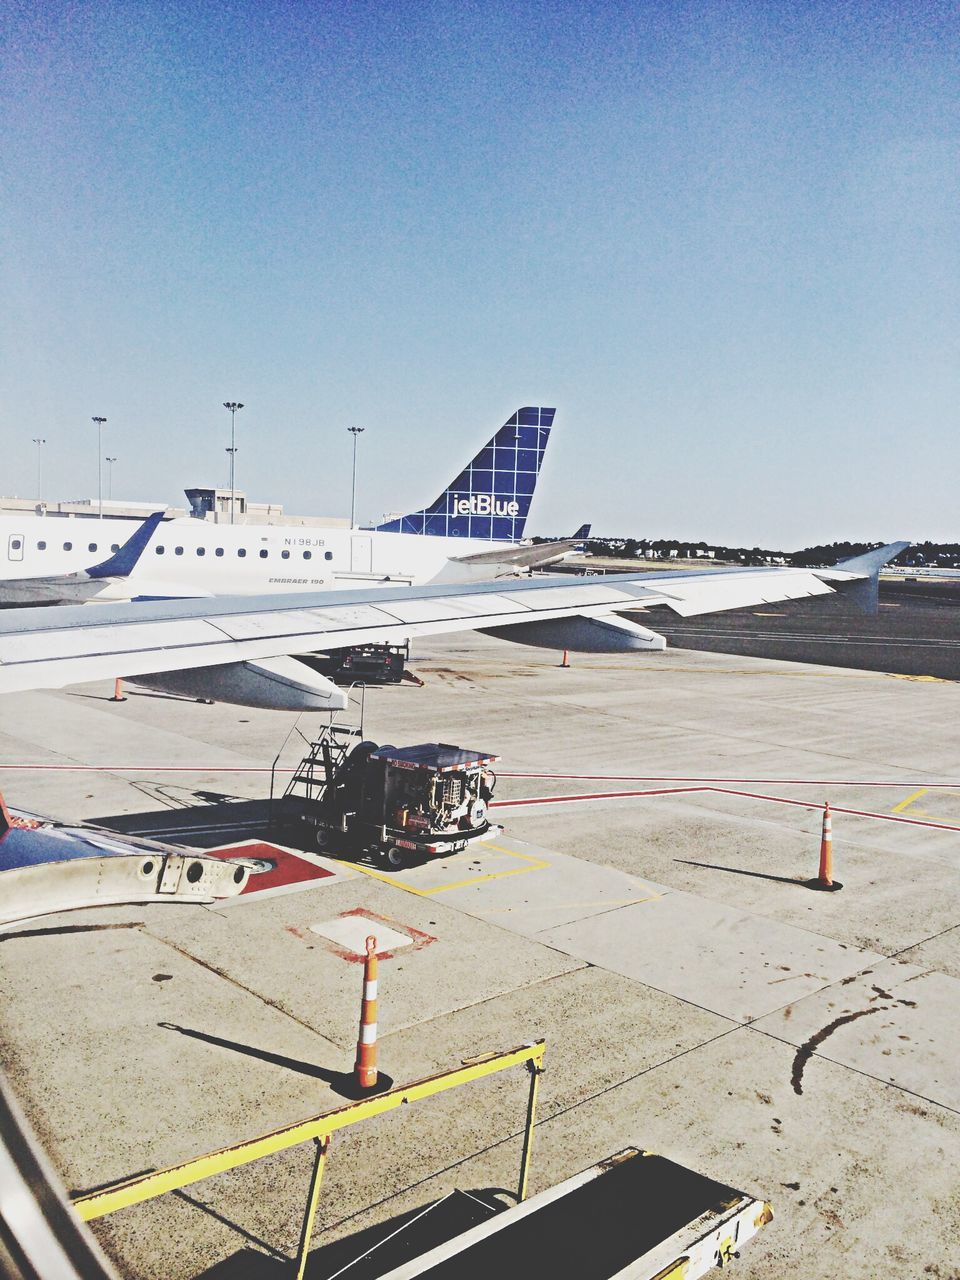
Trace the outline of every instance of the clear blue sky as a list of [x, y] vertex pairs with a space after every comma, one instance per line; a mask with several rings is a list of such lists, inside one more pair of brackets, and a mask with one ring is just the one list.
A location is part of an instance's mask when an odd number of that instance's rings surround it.
[[2, 492], [35, 494], [36, 436], [46, 436], [45, 496], [85, 496], [96, 490], [95, 413], [108, 417], [103, 453], [116, 456], [114, 496], [177, 501], [186, 483], [225, 483], [230, 419], [220, 402], [238, 398], [238, 487], [302, 513], [349, 513], [350, 425], [363, 425], [358, 510], [363, 518], [424, 505], [518, 405], [557, 405], [556, 428], [527, 532], [566, 533], [588, 518], [599, 533], [686, 537], [789, 547], [844, 538], [959, 538], [957, 421], [960, 398], [960, 11], [955, 3], [567, 3], [441, 3], [130, 0], [85, 3], [9, 0], [2, 21]]

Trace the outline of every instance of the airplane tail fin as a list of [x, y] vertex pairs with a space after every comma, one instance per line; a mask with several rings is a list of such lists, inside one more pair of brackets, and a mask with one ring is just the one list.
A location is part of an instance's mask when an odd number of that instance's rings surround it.
[[555, 408], [525, 407], [517, 411], [430, 506], [373, 527], [379, 531], [517, 541], [521, 539], [555, 413]]
[[585, 541], [589, 537], [591, 530], [591, 523], [584, 523], [576, 530], [569, 540], [580, 542]]
[[162, 510], [148, 516], [124, 544], [109, 558], [87, 569], [86, 573], [90, 578], [127, 577], [136, 565], [166, 511]]

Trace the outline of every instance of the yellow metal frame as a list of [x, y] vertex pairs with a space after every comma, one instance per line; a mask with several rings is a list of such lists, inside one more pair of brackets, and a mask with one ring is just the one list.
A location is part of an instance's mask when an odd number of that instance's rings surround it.
[[303, 1279], [329, 1143], [334, 1133], [364, 1121], [471, 1082], [525, 1064], [531, 1075], [517, 1195], [519, 1201], [526, 1198], [539, 1083], [546, 1046], [542, 1040], [475, 1059], [451, 1071], [443, 1072], [284, 1127], [255, 1138], [152, 1173], [143, 1174], [74, 1199], [71, 1203], [82, 1220], [90, 1221], [263, 1158], [313, 1139], [317, 1146], [297, 1259], [297, 1280]]

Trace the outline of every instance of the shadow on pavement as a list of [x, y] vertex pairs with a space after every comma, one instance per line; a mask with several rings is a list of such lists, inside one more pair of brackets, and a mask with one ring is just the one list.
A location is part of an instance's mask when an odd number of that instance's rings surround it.
[[[160, 785], [152, 788], [157, 798], [166, 800], [169, 806], [137, 812], [100, 816], [90, 820], [91, 824], [119, 833], [186, 844], [193, 848], [216, 847], [236, 839], [270, 839], [297, 847], [295, 828], [271, 820], [271, 809], [269, 800], [245, 800], [209, 790], [196, 790], [179, 786]], [[279, 807], [275, 807], [274, 817], [279, 818]]]
[[[507, 1206], [496, 1197], [514, 1197], [500, 1188], [486, 1188], [468, 1192], [458, 1191], [328, 1244], [311, 1249], [305, 1273], [308, 1280], [331, 1280], [335, 1276], [347, 1280], [372, 1280], [482, 1222]], [[197, 1280], [278, 1280], [291, 1274], [291, 1262], [268, 1257], [246, 1248], [197, 1275]]]

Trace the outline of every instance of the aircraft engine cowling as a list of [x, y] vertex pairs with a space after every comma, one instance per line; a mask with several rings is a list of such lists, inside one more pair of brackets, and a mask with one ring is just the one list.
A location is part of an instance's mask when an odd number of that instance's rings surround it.
[[196, 699], [206, 699], [257, 708], [298, 711], [333, 711], [347, 709], [347, 694], [327, 678], [293, 657], [288, 656], [176, 671], [139, 675], [128, 682], [151, 689]]
[[503, 627], [483, 628], [484, 633], [511, 642], [558, 650], [567, 649], [577, 652], [609, 653], [639, 651], [662, 651], [666, 649], [666, 640], [662, 635], [619, 616], [608, 616], [601, 619], [580, 615], [572, 617], [523, 623]]

